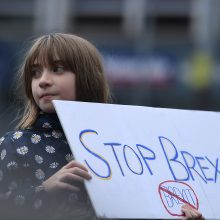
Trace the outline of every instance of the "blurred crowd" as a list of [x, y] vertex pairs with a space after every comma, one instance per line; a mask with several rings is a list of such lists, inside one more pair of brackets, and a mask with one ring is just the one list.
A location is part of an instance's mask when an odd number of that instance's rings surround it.
[[114, 102], [120, 104], [142, 105], [147, 106], [206, 110], [219, 111], [220, 107], [220, 92], [218, 88], [220, 84], [219, 63], [220, 29], [218, 25], [220, 1], [216, 0], [126, 0], [10, 0], [0, 0], [0, 134], [13, 127], [15, 122], [14, 120], [18, 109], [13, 97], [16, 84], [15, 75], [24, 52], [24, 48], [28, 46], [28, 41], [39, 35], [52, 32], [69, 32], [86, 38], [95, 44], [102, 53], [106, 75], [111, 86]]

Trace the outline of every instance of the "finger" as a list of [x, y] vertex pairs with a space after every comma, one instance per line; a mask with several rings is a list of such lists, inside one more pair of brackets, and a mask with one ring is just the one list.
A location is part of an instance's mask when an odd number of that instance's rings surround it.
[[189, 209], [193, 209], [192, 206], [191, 206], [188, 204], [184, 204], [184, 206], [183, 204], [181, 208]]
[[196, 208], [189, 204], [185, 204], [180, 207], [182, 208], [186, 208], [184, 209], [192, 210], [198, 212], [198, 210]]
[[78, 167], [73, 167], [75, 168], [71, 168], [66, 171], [69, 173], [70, 173], [74, 174], [83, 178], [84, 179], [89, 180], [93, 177], [87, 172], [89, 171], [86, 171]]
[[202, 214], [198, 211], [197, 210], [192, 208], [191, 206], [191, 208], [187, 207], [188, 208], [183, 208], [181, 209], [185, 216], [184, 220], [185, 219], [194, 219], [203, 220]]
[[198, 210], [194, 209], [193, 210], [194, 216], [196, 216], [196, 218], [201, 218], [202, 216], [202, 215]]
[[183, 204], [185, 205], [182, 205], [181, 209], [188, 210], [190, 210], [192, 215], [198, 217], [198, 218], [202, 216], [202, 215], [199, 211], [188, 204]]
[[81, 177], [77, 175], [70, 173], [65, 173], [60, 179], [61, 182], [69, 183], [73, 184], [77, 182], [78, 183], [83, 183], [84, 181], [85, 180]]
[[66, 166], [65, 164], [64, 168], [67, 169], [75, 167], [78, 167], [86, 171], [88, 171], [88, 169], [82, 164], [74, 160], [72, 161], [70, 161]]
[[190, 209], [188, 208], [181, 208], [181, 210], [186, 218], [184, 219], [191, 218], [192, 218], [193, 215], [192, 214]]
[[59, 182], [57, 185], [58, 189], [63, 190], [67, 190], [77, 192], [81, 191], [80, 190], [80, 188], [74, 185], [64, 182]]
[[181, 210], [184, 211], [188, 211], [186, 212], [193, 211], [198, 211], [190, 205], [189, 204], [185, 204], [181, 206]]

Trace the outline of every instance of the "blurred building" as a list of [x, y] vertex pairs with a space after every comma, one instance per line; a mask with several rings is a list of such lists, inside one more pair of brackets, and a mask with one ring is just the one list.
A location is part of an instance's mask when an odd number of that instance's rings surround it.
[[[9, 101], [13, 89], [16, 83], [12, 83], [18, 65], [27, 42], [31, 39], [46, 33], [55, 32], [69, 32], [83, 37], [94, 43], [101, 51], [104, 57], [106, 73], [111, 86], [116, 103], [178, 108], [214, 110], [220, 110], [220, 92], [218, 88], [220, 83], [219, 68], [220, 25], [218, 25], [220, 0], [109, 0], [0, 0], [0, 100], [0, 121], [9, 112], [7, 108], [13, 105]], [[205, 78], [202, 78], [205, 71], [197, 72], [202, 65], [195, 70], [194, 55], [202, 52], [210, 60]], [[199, 102], [197, 97], [201, 98], [195, 79], [208, 81], [208, 93], [204, 96], [205, 101]], [[6, 127], [0, 125], [0, 133], [8, 127], [8, 120], [6, 120]], [[200, 91], [205, 92], [201, 86]]]

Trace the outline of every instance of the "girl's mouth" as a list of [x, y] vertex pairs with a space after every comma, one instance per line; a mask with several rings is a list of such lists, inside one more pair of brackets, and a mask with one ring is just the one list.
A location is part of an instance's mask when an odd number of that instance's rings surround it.
[[43, 100], [48, 101], [46, 100], [51, 101], [53, 98], [54, 100], [54, 95], [50, 94], [45, 94], [39, 97], [41, 98], [39, 99]]

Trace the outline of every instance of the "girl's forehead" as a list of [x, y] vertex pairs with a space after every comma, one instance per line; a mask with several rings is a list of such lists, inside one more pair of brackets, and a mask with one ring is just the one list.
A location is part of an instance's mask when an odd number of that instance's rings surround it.
[[68, 67], [69, 65], [69, 59], [66, 50], [63, 50], [66, 48], [61, 48], [60, 45], [51, 44], [45, 45], [47, 44], [40, 44], [35, 47], [32, 47], [32, 49], [27, 60], [27, 66], [31, 68], [36, 66], [45, 67], [51, 67], [55, 65], [53, 64], [59, 63]]
[[37, 59], [36, 58], [32, 64], [33, 65], [35, 65], [48, 66], [58, 63], [62, 63], [62, 60], [58, 59], [60, 58], [56, 58], [52, 60], [48, 60], [46, 59], [43, 61]]
[[52, 53], [54, 54], [39, 54], [33, 59], [32, 60], [31, 65], [49, 66], [53, 65], [54, 63], [61, 62], [61, 58], [59, 57], [57, 53]]

